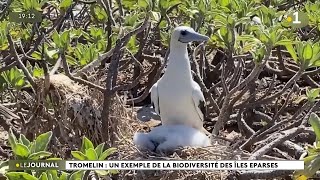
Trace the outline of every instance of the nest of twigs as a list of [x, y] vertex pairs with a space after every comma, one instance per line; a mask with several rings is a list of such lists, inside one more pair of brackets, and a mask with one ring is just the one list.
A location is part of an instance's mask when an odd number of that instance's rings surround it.
[[[242, 154], [232, 150], [227, 142], [219, 139], [213, 140], [213, 144], [211, 147], [199, 148], [182, 148], [177, 150], [174, 154], [168, 155], [161, 154], [157, 154], [153, 152], [144, 151], [140, 151], [133, 143], [132, 137], [135, 132], [140, 131], [148, 131], [153, 128], [148, 123], [140, 122], [134, 118], [130, 119], [125, 118], [121, 118], [121, 122], [118, 127], [122, 129], [121, 125], [127, 131], [122, 131], [123, 134], [119, 135], [120, 141], [117, 142], [118, 154], [111, 159], [124, 160], [223, 160], [238, 159], [240, 158], [235, 156]], [[184, 170], [178, 171], [161, 170], [153, 171], [132, 170], [128, 171], [121, 171], [117, 176], [121, 179], [223, 179], [228, 175], [227, 171], [188, 171]]]
[[85, 86], [81, 86], [66, 76], [61, 74], [49, 76], [49, 82], [44, 79], [38, 79], [36, 83], [37, 83], [36, 97], [27, 97], [25, 98], [33, 101], [29, 104], [29, 116], [22, 129], [22, 133], [27, 135], [31, 139], [42, 133], [49, 131], [53, 131], [52, 145], [51, 145], [50, 150], [61, 157], [68, 157], [65, 152], [66, 148], [72, 150], [81, 146], [81, 137], [85, 136], [95, 143], [102, 143], [101, 116], [102, 107], [101, 105], [102, 93], [96, 90], [89, 89]]
[[[53, 106], [54, 112], [48, 112], [49, 107], [45, 104], [42, 104], [45, 91], [44, 80], [39, 80], [38, 85], [39, 88], [35, 106], [33, 106], [33, 111], [37, 111], [36, 116], [31, 116], [25, 131], [37, 134], [45, 132], [53, 129], [55, 136], [51, 148], [54, 153], [66, 158], [70, 156], [65, 153], [66, 147], [73, 149], [79, 148], [81, 143], [81, 137], [86, 136], [96, 144], [101, 143], [106, 131], [102, 131], [101, 118], [103, 93], [79, 85], [63, 75], [50, 76], [50, 85], [47, 91]], [[124, 99], [116, 95], [113, 99], [112, 107], [110, 109], [110, 119], [112, 126], [112, 132], [108, 136], [114, 138], [115, 143], [112, 145], [118, 148], [118, 153], [110, 158], [121, 160], [216, 160], [220, 160], [235, 159], [236, 153], [229, 147], [228, 143], [220, 140], [213, 140], [213, 146], [204, 148], [190, 148], [178, 149], [175, 153], [170, 155], [158, 154], [151, 152], [141, 152], [134, 146], [132, 138], [134, 133], [138, 131], [149, 131], [153, 128], [150, 124], [137, 121], [134, 111], [125, 105]], [[122, 171], [117, 176], [121, 179], [223, 179], [227, 176], [227, 171], [162, 171]], [[37, 119], [42, 119], [42, 123], [37, 123]]]

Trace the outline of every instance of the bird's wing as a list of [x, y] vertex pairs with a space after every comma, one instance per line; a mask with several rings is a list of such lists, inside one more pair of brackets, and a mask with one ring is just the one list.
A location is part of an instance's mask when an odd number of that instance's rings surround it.
[[158, 89], [158, 85], [159, 84], [155, 83], [150, 90], [151, 96], [151, 101], [153, 108], [154, 106], [155, 111], [159, 116], [160, 114], [159, 100]]
[[192, 98], [197, 112], [201, 120], [204, 121], [205, 117], [207, 114], [207, 107], [206, 105], [204, 96], [199, 85], [195, 82], [193, 84]]

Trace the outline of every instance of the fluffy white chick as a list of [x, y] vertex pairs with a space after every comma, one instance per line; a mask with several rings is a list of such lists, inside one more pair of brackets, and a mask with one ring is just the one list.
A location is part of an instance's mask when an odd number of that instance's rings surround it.
[[139, 149], [143, 150], [147, 150], [154, 151], [158, 153], [162, 152], [165, 153], [172, 152], [180, 147], [205, 147], [211, 145], [210, 139], [205, 134], [198, 130], [189, 126], [183, 125], [163, 125], [154, 128], [148, 133], [143, 133], [139, 132], [135, 133], [133, 139], [134, 143]]

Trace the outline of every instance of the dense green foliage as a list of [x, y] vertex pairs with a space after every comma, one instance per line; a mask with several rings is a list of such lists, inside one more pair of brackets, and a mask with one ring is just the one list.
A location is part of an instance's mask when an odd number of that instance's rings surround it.
[[[210, 103], [210, 115], [217, 117], [224, 124], [234, 110], [242, 114], [245, 110], [252, 111], [251, 106], [257, 106], [254, 101], [266, 104], [264, 108], [268, 110], [267, 105], [279, 103], [272, 100], [285, 96], [288, 100], [292, 94], [284, 95], [285, 91], [294, 87], [302, 80], [306, 91], [302, 95], [307, 101], [304, 105], [300, 105], [301, 111], [309, 111], [314, 104], [319, 101], [320, 33], [320, 1], [270, 0], [103, 0], [82, 1], [62, 0], [57, 1], [47, 0], [13, 0], [8, 2], [0, 16], [0, 89], [2, 103], [6, 97], [16, 102], [20, 90], [31, 88], [37, 89], [34, 80], [41, 78], [50, 71], [67, 74], [69, 76], [80, 76], [77, 72], [87, 68], [91, 63], [97, 61], [108, 52], [112, 54], [97, 64], [121, 70], [126, 68], [119, 68], [120, 64], [124, 66], [121, 58], [130, 57], [136, 61], [133, 70], [134, 78], [138, 77], [136, 71], [138, 66], [154, 64], [144, 61], [149, 56], [155, 57], [159, 56], [164, 57], [169, 45], [170, 33], [172, 29], [178, 25], [191, 26], [197, 31], [210, 37], [210, 41], [206, 44], [204, 54], [211, 59], [217, 58], [219, 62], [209, 63], [202, 65], [208, 76], [195, 72], [202, 75], [197, 79], [202, 82], [201, 87]], [[40, 159], [52, 157], [52, 153], [46, 150], [52, 136], [52, 131], [39, 135], [32, 143], [22, 134], [18, 138], [10, 131], [9, 142], [15, 159]], [[304, 158], [306, 164], [306, 170], [295, 172], [295, 178], [305, 179], [314, 175], [319, 168], [319, 117], [312, 112], [309, 119], [309, 123], [312, 127], [317, 138], [314, 146], [307, 149], [309, 155]], [[114, 148], [104, 150], [104, 143], [95, 147], [88, 138], [83, 138], [82, 145], [79, 151], [72, 151], [73, 158], [81, 160], [103, 160], [116, 151]], [[239, 102], [249, 88], [249, 84], [260, 78], [260, 73], [264, 71], [268, 72], [263, 76], [288, 78], [288, 82], [280, 80], [282, 84], [273, 95], [270, 89], [264, 96], [256, 98], [258, 89], [254, 86], [247, 99]], [[70, 174], [53, 171], [44, 172], [8, 172], [7, 175], [11, 180], [21, 176], [25, 179], [75, 179], [89, 173], [81, 171]], [[31, 12], [33, 9], [42, 13], [41, 22], [33, 23], [21, 22], [13, 22], [9, 20], [9, 14], [13, 12]], [[292, 28], [285, 18], [296, 11], [305, 13], [308, 17], [308, 25], [301, 28]], [[270, 133], [279, 132], [286, 129], [275, 125], [280, 121], [279, 114], [273, 107], [272, 112], [272, 122], [268, 125]], [[121, 89], [133, 91], [133, 96], [137, 98], [137, 89], [148, 91], [149, 86], [137, 83], [134, 87]], [[147, 20], [152, 24], [138, 33], [133, 31]], [[261, 19], [261, 24], [254, 23], [251, 18], [255, 15]], [[108, 171], [95, 171], [96, 174], [105, 175], [116, 173]], [[106, 87], [107, 90], [117, 87], [114, 79], [110, 84], [114, 87]], [[293, 122], [300, 122], [301, 116], [294, 116]], [[253, 137], [247, 141], [246, 146], [252, 146]], [[243, 64], [248, 60], [250, 65], [240, 65], [236, 67], [234, 63]], [[106, 73], [105, 69], [95, 67], [98, 72]], [[287, 100], [278, 112], [283, 113]], [[117, 73], [108, 72], [108, 77], [111, 73], [117, 79]], [[258, 136], [254, 130], [250, 136], [254, 137]], [[222, 53], [221, 59], [215, 54]], [[233, 77], [226, 82], [226, 77]], [[153, 83], [150, 77], [147, 82]], [[116, 66], [110, 66], [114, 61]], [[221, 129], [217, 124], [215, 129]], [[245, 75], [246, 70], [251, 74]], [[77, 81], [86, 85], [90, 84]], [[270, 85], [271, 90], [275, 87]], [[247, 147], [243, 149], [253, 149]]]

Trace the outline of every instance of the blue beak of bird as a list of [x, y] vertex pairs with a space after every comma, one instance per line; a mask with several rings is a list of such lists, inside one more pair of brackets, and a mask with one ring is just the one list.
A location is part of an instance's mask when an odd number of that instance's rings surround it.
[[186, 43], [196, 41], [198, 42], [207, 41], [209, 40], [209, 37], [201, 34], [194, 31], [187, 31], [187, 33], [185, 35], [181, 36], [180, 35], [179, 41], [183, 43]]

